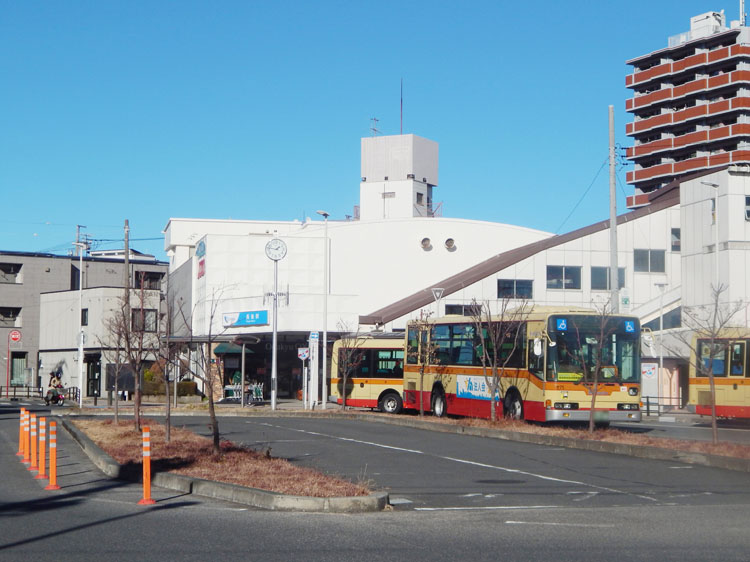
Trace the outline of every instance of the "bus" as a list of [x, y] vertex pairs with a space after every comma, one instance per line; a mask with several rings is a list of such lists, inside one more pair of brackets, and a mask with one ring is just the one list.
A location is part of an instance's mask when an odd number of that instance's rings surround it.
[[346, 406], [352, 406], [378, 409], [386, 413], [401, 413], [403, 405], [402, 394], [403, 387], [404, 333], [379, 333], [347, 337], [337, 340], [333, 346], [331, 364], [331, 389], [339, 404], [343, 404], [344, 388], [344, 378], [342, 370], [349, 364], [350, 371], [346, 378]]
[[[539, 422], [588, 421], [590, 416], [597, 357], [601, 351], [594, 415], [596, 423], [605, 425], [611, 421], [641, 421], [640, 384], [640, 321], [635, 317], [617, 315], [605, 316], [587, 309], [536, 307], [519, 317], [513, 328], [514, 336], [501, 344], [499, 364], [505, 364], [496, 403], [507, 417]], [[486, 377], [481, 361], [480, 345], [473, 317], [448, 316], [439, 319], [410, 323], [407, 329], [406, 356], [403, 397], [405, 409], [423, 409], [437, 416], [454, 415], [491, 418], [490, 368]], [[421, 346], [428, 346], [432, 353], [424, 354]], [[423, 357], [434, 357], [429, 362]]]
[[711, 416], [711, 397], [709, 372], [713, 373], [715, 393], [716, 416], [723, 418], [750, 418], [750, 363], [750, 331], [739, 329], [724, 329], [718, 338], [695, 336], [691, 348], [691, 354], [689, 370], [689, 405], [695, 408], [696, 414]]

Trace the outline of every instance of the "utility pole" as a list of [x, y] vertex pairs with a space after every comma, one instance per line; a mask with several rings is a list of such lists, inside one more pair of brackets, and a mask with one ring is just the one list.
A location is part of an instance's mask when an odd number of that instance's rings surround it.
[[611, 307], [612, 313], [619, 313], [619, 283], [618, 262], [617, 239], [617, 223], [615, 157], [615, 141], [614, 118], [614, 110], [612, 104], [609, 107], [609, 183], [610, 205], [610, 277]]

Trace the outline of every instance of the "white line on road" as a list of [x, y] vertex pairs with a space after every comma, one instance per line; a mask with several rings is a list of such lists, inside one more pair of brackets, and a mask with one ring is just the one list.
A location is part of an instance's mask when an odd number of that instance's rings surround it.
[[587, 528], [587, 527], [594, 528], [612, 528], [616, 526], [612, 524], [596, 524], [574, 523], [552, 522], [538, 522], [516, 521], [510, 520], [505, 522], [506, 524], [513, 525], [525, 525], [548, 526], [580, 527]]
[[427, 507], [415, 508], [415, 511], [458, 511], [481, 510], [518, 510], [541, 509], [559, 508], [561, 506], [551, 505], [540, 505], [538, 506], [495, 506], [473, 507], [432, 507], [434, 508]]
[[261, 423], [260, 425], [333, 439], [356, 443], [404, 452], [429, 456], [458, 463], [527, 476], [553, 482], [583, 486], [612, 493], [632, 496], [649, 501], [658, 502], [656, 498], [627, 492], [611, 488], [574, 480], [563, 479], [536, 473], [505, 467], [487, 464], [458, 458], [427, 453], [423, 451], [381, 444], [373, 442], [360, 440], [305, 430], [276, 425], [268, 423]]

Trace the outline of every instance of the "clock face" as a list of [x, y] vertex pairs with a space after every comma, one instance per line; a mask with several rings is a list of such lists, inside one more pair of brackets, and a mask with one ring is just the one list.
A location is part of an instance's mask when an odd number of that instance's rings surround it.
[[266, 255], [271, 259], [275, 261], [281, 260], [285, 256], [287, 251], [287, 247], [284, 241], [274, 238], [267, 243], [265, 249]]

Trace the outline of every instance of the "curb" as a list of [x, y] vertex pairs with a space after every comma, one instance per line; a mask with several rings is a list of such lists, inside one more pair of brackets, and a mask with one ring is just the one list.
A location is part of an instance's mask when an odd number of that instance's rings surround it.
[[[152, 474], [152, 483], [157, 486], [180, 492], [233, 502], [269, 510], [283, 511], [345, 513], [375, 512], [384, 510], [389, 503], [389, 496], [387, 492], [380, 492], [365, 496], [358, 496], [325, 498], [287, 495], [238, 485], [212, 481], [164, 472]], [[83, 451], [104, 474], [111, 478], [140, 482], [140, 474], [135, 474], [122, 470], [122, 466], [103, 451], [87, 436], [79, 430], [68, 419], [61, 419], [62, 426], [81, 447]]]

